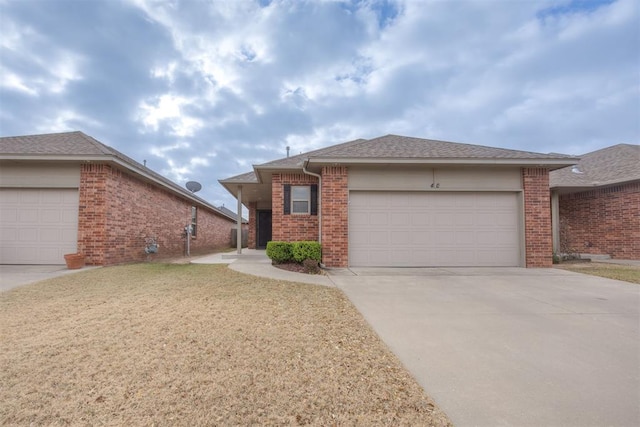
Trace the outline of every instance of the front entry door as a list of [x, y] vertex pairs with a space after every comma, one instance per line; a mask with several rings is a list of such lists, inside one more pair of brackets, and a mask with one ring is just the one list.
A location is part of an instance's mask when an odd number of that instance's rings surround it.
[[257, 249], [265, 249], [267, 244], [272, 238], [272, 211], [257, 211]]

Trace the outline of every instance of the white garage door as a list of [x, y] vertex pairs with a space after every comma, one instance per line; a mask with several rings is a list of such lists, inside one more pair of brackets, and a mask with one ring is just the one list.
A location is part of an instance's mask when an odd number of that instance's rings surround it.
[[63, 254], [76, 252], [77, 244], [78, 214], [78, 189], [8, 189], [0, 189], [0, 264], [65, 264]]
[[518, 197], [516, 193], [471, 193], [377, 192], [351, 191], [349, 203], [349, 265], [354, 266], [396, 266], [415, 267], [458, 266], [518, 266], [520, 262], [520, 243]]

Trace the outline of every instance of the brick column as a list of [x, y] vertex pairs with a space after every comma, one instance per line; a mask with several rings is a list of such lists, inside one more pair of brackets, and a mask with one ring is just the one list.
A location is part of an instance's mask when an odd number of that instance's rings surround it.
[[79, 204], [78, 219], [78, 252], [84, 254], [86, 263], [90, 265], [104, 265], [105, 261], [106, 222], [107, 202], [107, 181], [111, 166], [100, 164], [82, 164], [80, 170]]
[[547, 268], [552, 267], [552, 236], [549, 179], [549, 171], [545, 168], [522, 168], [522, 172], [524, 195], [526, 268], [538, 267]]
[[250, 202], [248, 207], [249, 213], [248, 236], [248, 249], [255, 249], [257, 244], [257, 238], [256, 234], [257, 226], [257, 202]]
[[274, 173], [272, 176], [272, 241], [284, 241], [284, 235], [282, 227], [283, 213], [283, 196], [282, 177], [280, 173]]
[[323, 263], [329, 267], [348, 267], [348, 176], [346, 167], [323, 167], [322, 172], [322, 253]]

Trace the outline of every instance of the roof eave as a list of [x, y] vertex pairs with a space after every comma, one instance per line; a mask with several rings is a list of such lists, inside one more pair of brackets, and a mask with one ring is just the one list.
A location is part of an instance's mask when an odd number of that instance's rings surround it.
[[496, 165], [519, 166], [528, 166], [547, 167], [553, 170], [556, 169], [574, 165], [579, 161], [579, 158], [565, 159], [503, 159], [497, 158], [485, 159], [463, 158], [311, 158], [307, 160], [310, 165], [315, 164], [319, 165], [324, 164], [356, 164], [360, 165], [371, 164], [395, 164], [404, 165], [408, 164], [427, 165]]
[[574, 184], [553, 184], [549, 187], [552, 189], [559, 190], [587, 191], [598, 188], [614, 186], [618, 185], [622, 185], [635, 182], [640, 182], [640, 177], [635, 178], [620, 180], [615, 180], [604, 182], [597, 182]]

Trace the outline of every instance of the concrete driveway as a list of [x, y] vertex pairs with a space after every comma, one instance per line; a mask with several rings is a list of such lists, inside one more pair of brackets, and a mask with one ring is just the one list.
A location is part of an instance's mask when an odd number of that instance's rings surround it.
[[66, 265], [4, 265], [0, 264], [0, 292], [9, 290], [17, 287], [63, 275], [70, 274], [81, 271], [99, 267], [85, 267], [81, 269], [73, 270], [67, 269]]
[[623, 282], [552, 269], [487, 268], [483, 269], [358, 269], [334, 271], [331, 278], [348, 296], [382, 338], [457, 426], [640, 426], [640, 333], [639, 328], [640, 286]]

